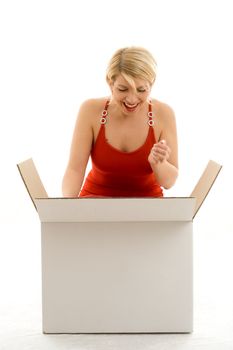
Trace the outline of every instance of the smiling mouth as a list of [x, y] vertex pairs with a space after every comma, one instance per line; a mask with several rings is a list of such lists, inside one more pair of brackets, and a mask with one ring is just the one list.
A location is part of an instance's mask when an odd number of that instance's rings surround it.
[[127, 110], [135, 110], [137, 108], [138, 104], [131, 105], [124, 102], [123, 103], [124, 105]]

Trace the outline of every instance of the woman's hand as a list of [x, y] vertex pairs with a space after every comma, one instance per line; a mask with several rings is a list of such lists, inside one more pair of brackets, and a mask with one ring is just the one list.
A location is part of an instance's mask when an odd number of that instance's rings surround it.
[[154, 144], [148, 157], [148, 160], [151, 165], [156, 165], [159, 163], [163, 163], [163, 162], [168, 160], [170, 155], [171, 151], [165, 140], [161, 140], [161, 141], [155, 144]]

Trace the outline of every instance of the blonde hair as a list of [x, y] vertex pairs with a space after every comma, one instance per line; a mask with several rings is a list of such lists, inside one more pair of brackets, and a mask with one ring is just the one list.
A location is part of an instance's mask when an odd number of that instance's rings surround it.
[[106, 79], [108, 83], [114, 83], [117, 76], [121, 74], [131, 86], [135, 87], [134, 78], [140, 78], [146, 80], [152, 86], [156, 78], [156, 72], [157, 64], [154, 58], [151, 53], [144, 48], [140, 47], [133, 47], [127, 47], [117, 50], [112, 57], [108, 65], [107, 70]]

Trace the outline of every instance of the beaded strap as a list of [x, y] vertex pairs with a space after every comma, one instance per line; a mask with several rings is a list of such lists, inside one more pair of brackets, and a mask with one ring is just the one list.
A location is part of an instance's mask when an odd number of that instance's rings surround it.
[[[110, 103], [110, 100], [107, 100], [105, 106], [104, 110], [102, 111], [100, 120], [100, 124], [106, 124], [107, 120], [106, 118], [108, 114], [108, 110], [107, 110]], [[152, 104], [150, 100], [149, 103], [149, 110], [148, 114], [147, 114], [149, 118], [148, 123], [148, 125], [152, 127], [154, 124], [154, 120], [152, 119], [153, 115], [152, 110]]]
[[149, 118], [148, 123], [148, 125], [152, 127], [154, 124], [154, 120], [152, 119], [153, 115], [152, 110], [152, 103], [150, 99], [149, 104], [149, 110], [148, 114], [147, 114]]
[[110, 101], [111, 100], [107, 100], [105, 106], [104, 110], [102, 112], [100, 120], [100, 124], [106, 124], [107, 120], [106, 118], [108, 114], [108, 111], [107, 111]]

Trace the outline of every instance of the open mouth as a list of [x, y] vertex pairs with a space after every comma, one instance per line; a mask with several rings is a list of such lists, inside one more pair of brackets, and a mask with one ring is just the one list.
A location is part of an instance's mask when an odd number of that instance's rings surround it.
[[123, 102], [124, 105], [127, 110], [128, 111], [132, 111], [136, 110], [136, 109], [139, 104], [138, 103], [133, 105], [131, 105], [127, 103]]

